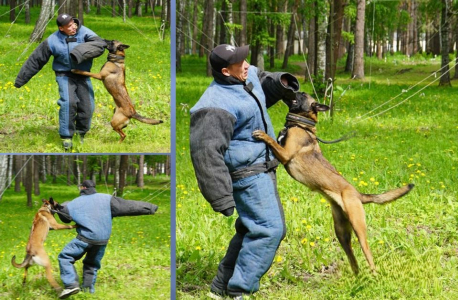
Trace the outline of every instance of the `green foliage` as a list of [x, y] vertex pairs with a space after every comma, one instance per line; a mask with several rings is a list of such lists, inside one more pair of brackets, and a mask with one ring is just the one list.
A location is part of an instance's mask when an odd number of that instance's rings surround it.
[[[170, 178], [165, 176], [150, 177], [145, 175], [145, 186], [142, 190], [131, 184], [125, 187], [124, 199], [146, 201], [156, 204], [159, 208], [154, 216], [119, 217], [114, 218], [111, 238], [102, 262], [102, 267], [98, 272], [95, 295], [81, 293], [72, 297], [72, 299], [116, 299], [120, 298], [141, 299], [170, 299]], [[46, 279], [44, 268], [37, 266], [29, 268], [26, 286], [22, 286], [23, 269], [17, 269], [11, 265], [11, 257], [16, 254], [16, 261], [22, 262], [25, 255], [25, 249], [34, 216], [41, 205], [41, 198], [52, 197], [60, 203], [78, 197], [77, 186], [67, 186], [65, 177], [58, 177], [58, 184], [50, 184], [51, 178], [44, 184], [40, 184], [41, 196], [33, 196], [33, 208], [27, 208], [25, 192], [15, 193], [13, 187], [6, 191], [0, 203], [0, 235], [2, 240], [0, 250], [0, 296], [5, 299], [56, 299], [56, 294]], [[49, 231], [44, 247], [52, 263], [54, 279], [61, 285], [57, 256], [66, 244], [77, 236], [74, 230]], [[111, 193], [114, 186], [99, 184], [97, 191]], [[82, 277], [82, 262], [78, 261], [75, 265], [78, 275]], [[135, 182], [134, 178], [128, 177], [128, 182]]]
[[354, 33], [352, 32], [342, 31], [342, 36], [343, 40], [347, 41], [351, 44], [354, 44]]
[[[417, 186], [410, 194], [385, 206], [365, 205], [369, 242], [378, 272], [376, 277], [371, 275], [357, 240], [353, 238], [353, 247], [362, 273], [355, 277], [351, 271], [346, 257], [335, 236], [330, 208], [323, 198], [290, 178], [282, 166], [278, 171], [279, 192], [285, 210], [288, 232], [278, 251], [271, 268], [262, 279], [260, 292], [255, 294], [255, 299], [453, 299], [458, 297], [457, 279], [458, 214], [456, 177], [458, 156], [455, 88], [439, 88], [435, 83], [404, 103], [374, 118], [367, 118], [367, 113], [400, 94], [400, 96], [377, 111], [391, 107], [418, 91], [433, 80], [434, 76], [414, 87], [418, 83], [440, 68], [440, 59], [410, 58], [396, 54], [385, 61], [366, 58], [366, 81], [355, 81], [348, 79], [348, 74], [339, 73], [345, 62], [340, 61], [336, 82], [342, 87], [352, 86], [336, 104], [334, 121], [322, 114], [318, 126], [318, 134], [322, 139], [332, 140], [352, 131], [357, 131], [357, 136], [345, 142], [321, 146], [324, 155], [346, 179], [364, 193], [378, 193], [411, 182]], [[183, 71], [177, 78], [177, 194], [177, 296], [181, 299], [204, 299], [212, 279], [234, 232], [235, 216], [227, 218], [214, 212], [199, 192], [189, 154], [189, 111], [211, 81], [205, 74], [205, 60], [187, 56], [183, 60]], [[287, 106], [279, 102], [268, 110], [277, 133], [283, 127]], [[303, 70], [299, 69], [301, 90], [313, 95], [312, 87], [303, 80]], [[299, 64], [304, 62], [293, 57], [292, 64]]]
[[[86, 136], [83, 144], [75, 137], [73, 151], [89, 153], [128, 153], [139, 152], [150, 153], [154, 152], [163, 153], [170, 152], [170, 35], [165, 33], [165, 40], [160, 40], [159, 35], [160, 18], [142, 17], [133, 17], [123, 24], [122, 17], [112, 18], [109, 10], [102, 10], [102, 15], [96, 15], [96, 10], [92, 9], [90, 13], [84, 16], [84, 24], [104, 39], [117, 39], [131, 46], [126, 52], [126, 87], [138, 113], [144, 116], [164, 120], [163, 124], [151, 126], [132, 119], [128, 127], [123, 130], [128, 135], [122, 144], [118, 143], [119, 135], [111, 129], [110, 122], [115, 104], [101, 81], [92, 79], [95, 95], [95, 109], [90, 130]], [[39, 7], [31, 8], [32, 20], [30, 24], [24, 24], [23, 15], [13, 24], [6, 22], [0, 22], [0, 32], [5, 33], [0, 38], [0, 152], [37, 153], [63, 152], [58, 131], [58, 108], [57, 101], [59, 96], [51, 61], [22, 88], [16, 89], [13, 84], [22, 65], [39, 43], [27, 43], [39, 12]], [[106, 55], [94, 59], [92, 71], [97, 73], [106, 61]], [[44, 34], [45, 38], [57, 30], [54, 20], [48, 24]], [[0, 6], [1, 21], [8, 17], [9, 6]]]

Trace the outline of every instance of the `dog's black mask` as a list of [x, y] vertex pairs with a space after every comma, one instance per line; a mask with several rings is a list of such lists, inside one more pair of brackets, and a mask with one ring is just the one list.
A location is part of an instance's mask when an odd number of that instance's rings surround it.
[[289, 109], [289, 112], [294, 113], [306, 112], [310, 110], [309, 103], [308, 105], [307, 97], [311, 97], [309, 95], [303, 92], [296, 92], [296, 98], [287, 102], [284, 102], [288, 105]]
[[103, 40], [106, 42], [107, 46], [107, 50], [111, 53], [115, 53], [117, 50], [121, 50], [122, 51], [130, 47], [129, 45], [122, 44], [122, 43], [116, 40]]
[[296, 92], [296, 98], [287, 102], [285, 101], [289, 108], [289, 112], [296, 114], [301, 114], [313, 112], [315, 115], [319, 112], [321, 112], [329, 110], [329, 106], [316, 102], [311, 96], [306, 93], [302, 92]]

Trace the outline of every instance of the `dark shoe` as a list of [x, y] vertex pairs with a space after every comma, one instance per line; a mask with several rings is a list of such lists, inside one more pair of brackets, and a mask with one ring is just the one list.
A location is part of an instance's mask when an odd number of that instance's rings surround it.
[[210, 298], [218, 300], [220, 299], [224, 299], [227, 295], [226, 291], [227, 290], [216, 287], [212, 282], [210, 289], [210, 292], [207, 294]]
[[70, 138], [65, 138], [67, 139], [62, 139], [62, 144], [64, 149], [67, 150], [71, 150], [72, 146], [73, 146], [72, 143], [72, 139]]
[[80, 290], [79, 286], [74, 288], [65, 288], [61, 293], [59, 296], [59, 299], [65, 299], [72, 295], [77, 294]]

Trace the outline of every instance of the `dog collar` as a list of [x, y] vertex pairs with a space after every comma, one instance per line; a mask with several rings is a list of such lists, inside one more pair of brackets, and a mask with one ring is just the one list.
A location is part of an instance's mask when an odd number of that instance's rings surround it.
[[108, 54], [108, 61], [116, 62], [120, 61], [124, 61], [125, 57], [123, 56], [121, 56], [113, 54], [109, 53], [111, 54]]
[[305, 125], [305, 127], [315, 127], [316, 124], [317, 123], [310, 119], [297, 114], [289, 113], [288, 113], [286, 117], [286, 122], [285, 126], [287, 127], [291, 127], [287, 125], [289, 124], [300, 125]]

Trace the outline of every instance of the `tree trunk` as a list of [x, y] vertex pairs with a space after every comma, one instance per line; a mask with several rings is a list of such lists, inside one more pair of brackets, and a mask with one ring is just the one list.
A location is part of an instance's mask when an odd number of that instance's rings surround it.
[[111, 14], [113, 18], [116, 17], [116, 4], [117, 0], [112, 0], [111, 10]]
[[16, 0], [10, 0], [10, 7], [9, 18], [11, 23], [13, 23], [16, 17], [15, 9], [16, 5]]
[[121, 155], [120, 161], [119, 172], [119, 187], [118, 192], [120, 196], [122, 196], [124, 188], [126, 185], [126, 177], [127, 173], [129, 156], [127, 155]]
[[455, 41], [456, 39], [456, 55], [455, 64], [456, 62], [455, 69], [455, 73], [454, 78], [457, 79], [458, 79], [458, 19], [456, 22], [456, 27], [455, 32], [456, 36]]
[[143, 188], [144, 186], [144, 163], [145, 157], [144, 155], [140, 155], [139, 158], [139, 166], [137, 174], [137, 187]]
[[214, 30], [214, 0], [206, 0], [205, 13], [203, 22], [205, 26], [203, 30], [204, 34], [203, 33], [202, 45], [207, 49], [202, 49], [205, 53], [206, 60], [207, 64], [207, 76], [212, 76], [211, 66], [209, 62], [208, 56], [210, 52], [215, 46], [212, 40], [212, 34]]
[[358, 0], [357, 6], [357, 10], [355, 30], [354, 58], [354, 61], [352, 74], [352, 78], [359, 79], [364, 79], [365, 76], [364, 71], [364, 37], [365, 27], [364, 29], [365, 21], [365, 9], [366, 5], [365, 0]]
[[[197, 45], [198, 27], [195, 25], [192, 27], [192, 31], [191, 50], [191, 54], [197, 54]], [[193, 19], [193, 24], [197, 24], [198, 18], [198, 9], [199, 7], [197, 1], [194, 1], [194, 7], [192, 21]]]
[[43, 39], [44, 30], [47, 25], [49, 20], [53, 17], [53, 11], [52, 0], [42, 0], [42, 4], [39, 17], [34, 28], [34, 29], [29, 38], [29, 42], [33, 42], [40, 41]]
[[[308, 72], [306, 67], [305, 79], [308, 80], [313, 80], [313, 79], [309, 77], [313, 76], [316, 72], [316, 49], [317, 45], [316, 40], [317, 34], [316, 25], [316, 21], [317, 17], [314, 13], [313, 16], [309, 21], [309, 25], [308, 46], [307, 45], [308, 51], [307, 60]], [[312, 3], [311, 10], [316, 11], [316, 3]]]
[[295, 16], [298, 3], [298, 1], [295, 1], [291, 14], [290, 23], [287, 35], [287, 45], [283, 61], [282, 67], [283, 69], [287, 68], [288, 64], [288, 60], [289, 56], [293, 54], [294, 50], [294, 46], [295, 28]]
[[[280, 58], [279, 59], [283, 57], [285, 52], [284, 45], [284, 26], [281, 24], [277, 24], [276, 27], [276, 58]], [[278, 3], [279, 8], [279, 12], [286, 12], [287, 8], [287, 1], [280, 1], [279, 5]]]
[[319, 12], [317, 8], [317, 16], [316, 20], [317, 24], [317, 31], [316, 40], [317, 44], [316, 59], [316, 69], [314, 74], [317, 78], [321, 78], [322, 82], [326, 81], [324, 76], [326, 61], [326, 47], [327, 25], [328, 23], [326, 13], [325, 11], [320, 11]]
[[0, 155], [0, 199], [1, 201], [4, 192], [7, 187], [8, 175], [8, 155]]
[[180, 4], [183, 2], [180, 1], [176, 2], [176, 10], [178, 13], [176, 20], [176, 60], [175, 64], [177, 73], [182, 71], [181, 64], [181, 58], [182, 52], [181, 50], [183, 46], [182, 44], [184, 35], [183, 32], [183, 25], [182, 18], [181, 16], [185, 13], [184, 9], [184, 5]]
[[26, 1], [24, 5], [25, 5], [25, 24], [30, 24], [31, 19], [30, 18], [30, 8], [29, 1]]
[[72, 156], [69, 155], [67, 158], [67, 167], [66, 171], [67, 179], [67, 185], [70, 186], [72, 185], [72, 182], [71, 177], [73, 164], [72, 163]]
[[22, 171], [23, 160], [23, 156], [21, 155], [14, 155], [13, 158], [13, 173], [15, 177], [15, 192], [21, 192]]
[[33, 178], [33, 159], [31, 155], [27, 155], [29, 156], [26, 156], [27, 160], [26, 172], [25, 181], [25, 187], [27, 198], [27, 205], [28, 207], [32, 207], [32, 198]]
[[441, 25], [442, 23], [441, 30], [441, 57], [442, 55], [441, 62], [442, 74], [440, 79], [439, 86], [451, 86], [449, 68], [449, 51], [448, 53], [449, 47], [449, 20], [451, 16], [450, 10], [448, 10], [448, 7], [451, 7], [451, 0], [442, 0]]
[[83, 24], [84, 26], [84, 5], [83, 1], [85, 0], [78, 0], [78, 18], [82, 26]]
[[39, 196], [40, 194], [39, 182], [40, 176], [40, 167], [41, 161], [40, 163], [41, 157], [42, 156], [36, 155], [35, 155], [33, 159], [34, 160], [33, 165], [34, 165], [33, 172], [33, 178], [34, 194], [35, 196]]
[[114, 185], [116, 189], [119, 189], [120, 185], [119, 174], [120, 160], [120, 156], [118, 155], [115, 156], [113, 172], [114, 174]]
[[247, 35], [246, 37], [247, 29], [247, 0], [240, 0], [240, 22], [242, 29], [240, 32], [240, 39], [239, 46], [243, 46], [247, 44]]
[[325, 78], [330, 78], [334, 80], [336, 70], [336, 66], [338, 57], [342, 32], [344, 9], [345, 4], [346, 6], [345, 0], [332, 0], [331, 2], [329, 30], [329, 34], [326, 40], [326, 63]]

